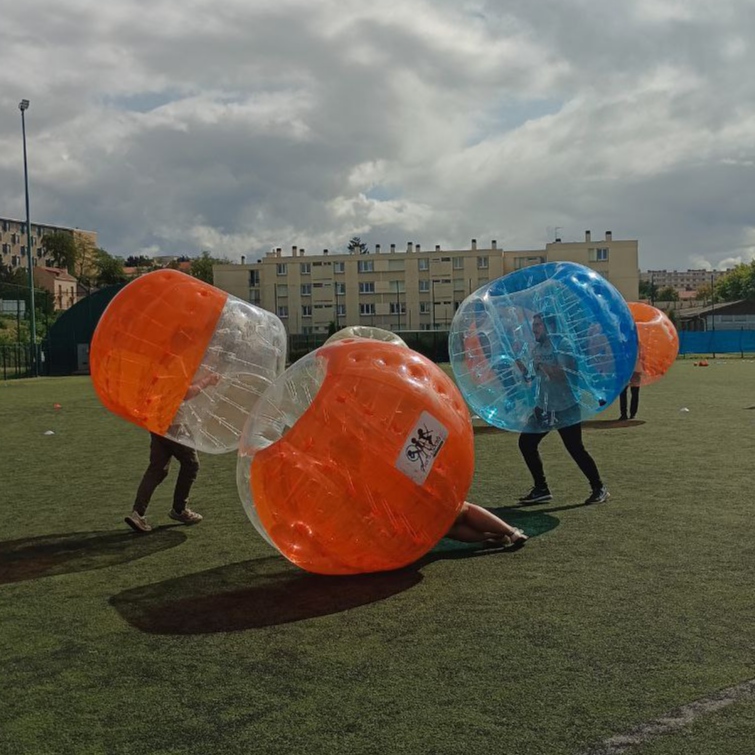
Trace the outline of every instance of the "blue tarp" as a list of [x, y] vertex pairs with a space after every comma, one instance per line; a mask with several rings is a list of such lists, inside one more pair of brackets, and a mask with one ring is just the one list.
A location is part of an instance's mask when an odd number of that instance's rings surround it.
[[678, 354], [699, 354], [732, 353], [755, 352], [755, 330], [740, 329], [735, 330], [685, 331], [679, 331], [680, 348]]

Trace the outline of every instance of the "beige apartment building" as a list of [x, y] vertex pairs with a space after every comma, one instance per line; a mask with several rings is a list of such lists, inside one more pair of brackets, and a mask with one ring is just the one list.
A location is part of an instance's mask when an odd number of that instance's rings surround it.
[[[26, 222], [8, 218], [0, 218], [0, 262], [13, 270], [19, 267], [28, 269], [28, 261], [26, 249], [27, 241]], [[41, 241], [45, 235], [57, 232], [65, 233], [87, 239], [91, 244], [93, 248], [97, 246], [97, 236], [96, 232], [44, 224], [30, 223], [31, 237], [32, 265], [36, 266], [53, 267], [53, 260], [44, 257], [44, 252]]]
[[702, 269], [689, 269], [682, 271], [661, 269], [644, 271], [640, 273], [640, 281], [646, 283], [652, 283], [659, 289], [670, 287], [674, 288], [680, 293], [684, 291], [696, 291], [704, 286], [711, 286], [722, 276], [730, 271], [718, 271]]
[[427, 250], [411, 242], [401, 252], [392, 244], [387, 251], [377, 246], [373, 252], [362, 254], [332, 254], [327, 250], [312, 256], [294, 245], [290, 255], [284, 255], [280, 247], [254, 263], [222, 264], [213, 266], [214, 286], [279, 315], [289, 333], [326, 333], [331, 322], [338, 328], [354, 325], [367, 325], [390, 330], [447, 330], [460, 303], [483, 284], [521, 268], [546, 262], [571, 261], [591, 267], [610, 281], [627, 300], [637, 300], [639, 294], [638, 245], [637, 240], [614, 240], [610, 231], [598, 242], [586, 230], [584, 241], [575, 242], [553, 241], [543, 249], [517, 251], [500, 249], [494, 239], [488, 247], [480, 247], [474, 238], [469, 249], [444, 250], [437, 246]]

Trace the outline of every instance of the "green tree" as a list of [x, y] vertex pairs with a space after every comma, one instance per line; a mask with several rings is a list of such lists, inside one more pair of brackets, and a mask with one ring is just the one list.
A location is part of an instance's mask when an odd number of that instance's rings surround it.
[[126, 282], [128, 279], [124, 269], [124, 265], [122, 260], [112, 256], [102, 249], [96, 249], [95, 260], [96, 273], [94, 277], [94, 283], [99, 286], [111, 285]]
[[740, 264], [720, 277], [715, 283], [714, 290], [717, 298], [724, 301], [734, 301], [744, 299], [755, 299], [755, 261]]
[[206, 250], [202, 252], [201, 256], [192, 260], [190, 268], [190, 275], [210, 284], [213, 284], [213, 265], [218, 264], [226, 264], [230, 261], [224, 258], [223, 259], [212, 257], [209, 251]]
[[679, 301], [679, 295], [677, 291], [674, 287], [670, 286], [666, 286], [658, 291], [656, 298], [660, 301]]
[[57, 231], [43, 235], [41, 242], [45, 257], [51, 259], [55, 267], [67, 270], [69, 273], [74, 274], [77, 250], [74, 237], [69, 233]]
[[348, 242], [347, 249], [350, 254], [360, 253], [358, 254], [365, 254], [369, 253], [369, 250], [367, 244], [363, 242], [359, 236], [355, 236]]
[[648, 299], [652, 302], [659, 298], [658, 295], [658, 286], [650, 281], [639, 281], [639, 294], [640, 298]]

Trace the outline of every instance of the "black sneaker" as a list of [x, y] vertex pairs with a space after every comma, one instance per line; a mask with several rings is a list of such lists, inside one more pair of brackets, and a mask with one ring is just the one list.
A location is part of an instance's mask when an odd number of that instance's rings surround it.
[[535, 504], [548, 502], [552, 500], [553, 498], [547, 486], [545, 487], [539, 487], [535, 486], [526, 495], [519, 498], [519, 503], [524, 504]]
[[591, 495], [583, 502], [586, 504], [591, 504], [596, 503], [607, 502], [610, 498], [610, 494], [604, 484], [603, 486], [593, 489]]
[[627, 421], [628, 419], [627, 415], [623, 414], [618, 418], [618, 421], [623, 422]]

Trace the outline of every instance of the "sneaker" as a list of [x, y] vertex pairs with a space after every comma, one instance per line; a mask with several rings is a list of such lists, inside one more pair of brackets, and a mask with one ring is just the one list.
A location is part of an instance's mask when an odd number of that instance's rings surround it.
[[628, 419], [627, 415], [623, 414], [618, 418], [618, 421], [622, 421], [623, 422], [628, 420]]
[[608, 501], [610, 497], [610, 494], [604, 485], [598, 488], [594, 488], [590, 496], [586, 499], [584, 503], [588, 504], [604, 502]]
[[126, 516], [124, 521], [133, 529], [138, 532], [146, 533], [151, 531], [152, 527], [147, 523], [146, 518], [134, 510], [129, 516]]
[[547, 486], [545, 487], [538, 487], [536, 486], [531, 489], [529, 493], [519, 498], [519, 503], [526, 504], [534, 504], [548, 502], [552, 500], [553, 498]]
[[169, 513], [169, 517], [172, 519], [189, 525], [198, 523], [203, 520], [203, 516], [187, 508], [181, 512], [177, 512], [172, 509]]

